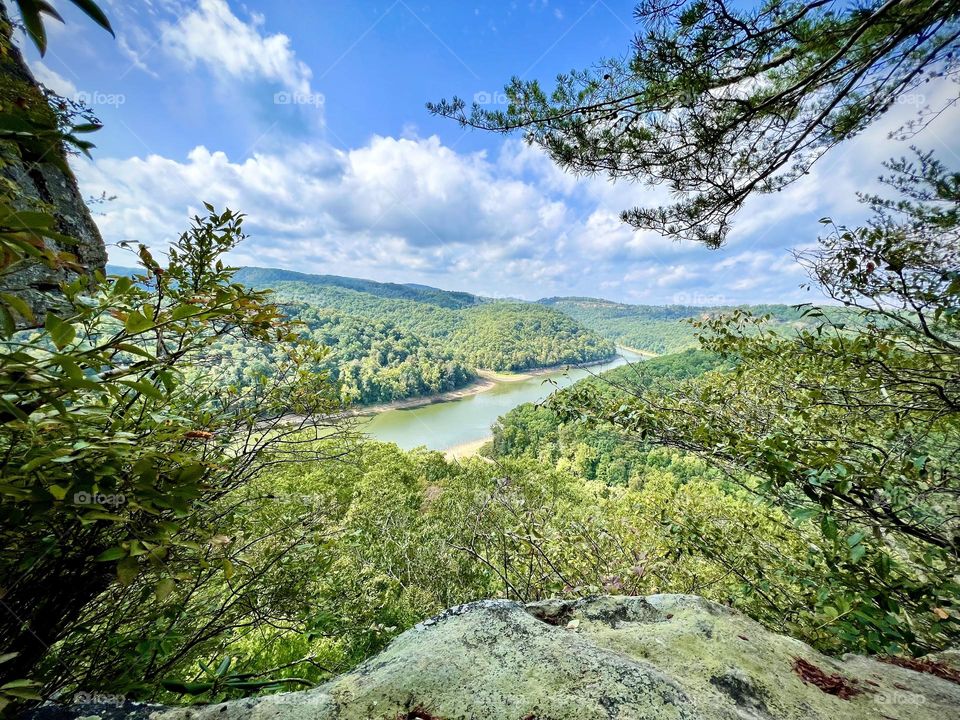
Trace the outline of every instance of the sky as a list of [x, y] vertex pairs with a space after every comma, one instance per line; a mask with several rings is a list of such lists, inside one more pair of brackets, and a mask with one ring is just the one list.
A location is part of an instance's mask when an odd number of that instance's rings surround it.
[[[390, 282], [414, 282], [495, 297], [593, 296], [631, 303], [696, 305], [818, 301], [820, 296], [801, 287], [806, 278], [790, 252], [815, 243], [824, 215], [851, 226], [865, 217], [854, 193], [875, 188], [882, 160], [909, 150], [886, 136], [921, 107], [956, 94], [956, 85], [931, 85], [894, 107], [881, 123], [827, 155], [806, 178], [780, 193], [752, 198], [736, 218], [729, 242], [719, 251], [630, 229], [617, 218], [621, 209], [663, 201], [664, 189], [565, 174], [521, 138], [462, 129], [456, 122], [430, 116], [424, 103], [455, 95], [495, 106], [511, 76], [544, 80], [628, 51], [636, 30], [632, 3], [611, 0], [423, 1], [312, 0], [100, 0], [116, 31], [116, 40], [61, 2], [65, 25], [49, 22], [49, 49], [44, 59], [22, 42], [36, 78], [60, 94], [85, 100], [106, 126], [94, 136], [93, 158], [71, 162], [85, 196], [113, 198], [92, 208], [114, 264], [135, 264], [118, 242], [143, 242], [159, 254], [208, 203], [246, 213], [248, 238], [229, 257], [233, 264], [352, 276]], [[960, 110], [941, 116], [917, 141], [960, 166]]]

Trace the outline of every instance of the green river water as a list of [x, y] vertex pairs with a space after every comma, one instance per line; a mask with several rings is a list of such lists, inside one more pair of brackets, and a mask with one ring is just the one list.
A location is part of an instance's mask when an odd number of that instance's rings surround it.
[[518, 405], [529, 402], [540, 402], [558, 389], [566, 387], [583, 378], [631, 362], [642, 361], [642, 356], [619, 347], [617, 357], [606, 363], [585, 368], [559, 369], [548, 374], [538, 375], [522, 381], [498, 382], [491, 388], [475, 395], [413, 408], [387, 410], [375, 415], [361, 418], [361, 429], [377, 440], [395, 443], [405, 450], [421, 446], [434, 450], [444, 450], [485, 439], [491, 435], [491, 427], [496, 419]]

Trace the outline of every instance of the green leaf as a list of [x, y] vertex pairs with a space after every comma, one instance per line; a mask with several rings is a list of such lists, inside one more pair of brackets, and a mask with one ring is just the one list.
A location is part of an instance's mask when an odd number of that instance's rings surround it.
[[13, 688], [34, 687], [38, 687], [40, 683], [26, 679], [18, 679], [6, 683], [0, 687], [0, 690], [8, 690]]
[[95, 132], [101, 130], [103, 126], [99, 124], [92, 123], [83, 124], [77, 125], [71, 127], [71, 132], [84, 134], [85, 133], [90, 133]]
[[28, 303], [21, 298], [8, 293], [0, 293], [0, 299], [9, 306], [19, 315], [25, 320], [32, 323], [34, 320], [34, 315]]
[[97, 4], [92, 0], [70, 0], [79, 8], [91, 19], [98, 25], [115, 37], [115, 34], [107, 17]]
[[121, 384], [136, 390], [142, 395], [158, 400], [164, 400], [165, 397], [162, 391], [157, 388], [154, 384], [146, 380], [131, 381], [129, 380], [118, 381]]
[[119, 560], [127, 556], [127, 551], [123, 548], [119, 546], [115, 546], [104, 551], [94, 559], [98, 562], [105, 562]]
[[18, 4], [25, 29], [28, 35], [34, 43], [40, 53], [41, 57], [45, 55], [47, 44], [46, 34], [42, 19], [40, 16], [40, 6], [33, 0], [18, 0]]
[[132, 335], [137, 334], [151, 328], [154, 324], [152, 320], [138, 311], [133, 311], [128, 316], [126, 320], [125, 327], [126, 332]]
[[91, 510], [91, 511], [84, 513], [81, 519], [84, 524], [101, 520], [116, 522], [122, 522], [126, 519], [122, 516], [101, 510]]
[[175, 308], [172, 312], [172, 317], [174, 320], [178, 320], [198, 314], [202, 310], [199, 306], [187, 304], [189, 305], [182, 305]]
[[821, 530], [825, 537], [830, 540], [835, 540], [837, 537], [837, 527], [836, 522], [832, 515], [826, 514], [821, 517]]
[[846, 540], [848, 546], [853, 547], [859, 544], [864, 539], [865, 535], [863, 532], [857, 532], [847, 537]]
[[52, 341], [59, 351], [67, 345], [75, 339], [76, 332], [73, 326], [52, 313], [48, 312], [45, 321], [45, 327]]
[[134, 581], [139, 573], [139, 562], [134, 558], [127, 557], [120, 561], [117, 566], [117, 575], [119, 582], [123, 585], [129, 585]]
[[161, 602], [165, 600], [171, 595], [175, 588], [175, 581], [170, 578], [164, 578], [157, 583], [155, 590], [156, 597]]
[[798, 521], [805, 521], [813, 518], [820, 514], [821, 510], [820, 508], [799, 508], [794, 510], [790, 513], [793, 518]]

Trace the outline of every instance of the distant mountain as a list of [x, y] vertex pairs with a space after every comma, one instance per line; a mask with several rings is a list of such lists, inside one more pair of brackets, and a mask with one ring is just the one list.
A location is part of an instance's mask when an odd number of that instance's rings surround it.
[[[688, 320], [728, 313], [736, 309], [746, 309], [757, 315], [769, 315], [772, 327], [783, 332], [813, 324], [815, 320], [804, 317], [803, 310], [791, 305], [772, 304], [732, 306], [633, 305], [586, 297], [550, 297], [537, 302], [563, 312], [583, 325], [615, 343], [635, 349], [660, 354], [668, 354], [698, 347], [697, 331]], [[842, 308], [837, 308], [831, 313], [851, 315]]]
[[[398, 332], [405, 343], [423, 343], [422, 362], [436, 363], [455, 359], [470, 368], [519, 370], [557, 363], [590, 361], [609, 353], [610, 343], [661, 355], [698, 347], [697, 332], [689, 320], [732, 311], [734, 306], [634, 305], [589, 297], [550, 297], [534, 302], [494, 300], [465, 292], [449, 291], [417, 283], [398, 284], [332, 275], [317, 275], [272, 268], [242, 267], [235, 278], [250, 287], [275, 290], [278, 299], [291, 304], [291, 310], [316, 330], [320, 325], [336, 327], [338, 337], [324, 336], [324, 342], [340, 349], [350, 344], [354, 335], [361, 344], [337, 359], [357, 360], [377, 352], [379, 334]], [[771, 317], [772, 325], [784, 331], [812, 324], [797, 307], [780, 304], [738, 306]], [[383, 354], [384, 367], [391, 366], [413, 351], [412, 346], [399, 355]], [[129, 275], [138, 271], [110, 265], [107, 272]], [[378, 327], [376, 337], [364, 337], [363, 327]], [[339, 314], [335, 322], [328, 317], [331, 312]], [[428, 350], [435, 355], [427, 361]]]
[[410, 300], [452, 309], [458, 309], [478, 304], [485, 300], [467, 292], [448, 291], [421, 284], [407, 284], [385, 283], [370, 280], [331, 275], [323, 275], [309, 274], [280, 269], [249, 267], [242, 267], [236, 275], [236, 280], [246, 285], [264, 288], [273, 287], [280, 283], [299, 283], [312, 286], [337, 287], [369, 294], [381, 298]]
[[[254, 289], [274, 291], [273, 299], [283, 307], [284, 312], [300, 323], [300, 330], [328, 350], [318, 369], [329, 373], [344, 398], [360, 404], [382, 403], [417, 396], [433, 395], [465, 386], [476, 378], [477, 370], [518, 371], [551, 366], [583, 364], [610, 358], [616, 352], [613, 344], [560, 310], [537, 303], [494, 300], [463, 292], [452, 292], [420, 284], [395, 284], [331, 275], [314, 275], [279, 269], [243, 267], [235, 275], [236, 281]], [[242, 387], [270, 374], [285, 361], [286, 348], [281, 345], [269, 349], [241, 338], [225, 337], [208, 350], [222, 382]], [[142, 272], [135, 269], [112, 265], [107, 268], [109, 274], [129, 276]]]

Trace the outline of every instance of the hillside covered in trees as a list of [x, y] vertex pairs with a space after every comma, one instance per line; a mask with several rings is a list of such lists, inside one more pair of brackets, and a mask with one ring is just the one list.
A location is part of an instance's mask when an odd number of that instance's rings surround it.
[[[532, 303], [495, 301], [459, 292], [451, 292], [423, 286], [389, 284], [343, 277], [308, 275], [286, 271], [242, 267], [236, 277], [242, 283], [260, 289], [270, 289], [289, 317], [302, 325], [304, 332], [330, 352], [322, 366], [342, 388], [344, 398], [360, 404], [379, 403], [459, 389], [474, 379], [478, 370], [516, 372], [536, 368], [591, 363], [614, 356], [614, 344], [557, 310]], [[259, 374], [268, 373], [276, 358], [248, 347], [241, 339], [220, 342], [215, 351], [222, 353], [224, 373], [235, 382], [244, 383]]]
[[[43, 90], [32, 77], [17, 37], [40, 53], [80, 36], [45, 31], [53, 21], [85, 22], [106, 42], [112, 21], [95, 0], [0, 0], [0, 590], [0, 715], [129, 718], [133, 701], [202, 705], [214, 717], [220, 700], [309, 687], [355, 667], [439, 610], [479, 599], [574, 602], [596, 595], [692, 594], [734, 608], [783, 637], [777, 679], [829, 697], [837, 717], [857, 717], [867, 695], [876, 717], [927, 720], [959, 680], [960, 610], [960, 170], [919, 147], [886, 162], [881, 179], [856, 197], [862, 207], [812, 228], [793, 257], [826, 307], [647, 308], [582, 298], [503, 302], [429, 287], [229, 266], [248, 236], [246, 214], [210, 201], [162, 244], [113, 239], [137, 253], [136, 270], [103, 272], [105, 249], [68, 163], [95, 148], [85, 137], [101, 128], [90, 110]], [[549, 90], [523, 73], [508, 84], [502, 109], [457, 98], [428, 105], [434, 113], [489, 132], [522, 131], [529, 144], [567, 171], [665, 186], [669, 205], [626, 208], [620, 217], [629, 227], [721, 251], [746, 203], [805, 181], [814, 165], [928, 82], [960, 77], [960, 6], [955, 2], [892, 0], [731, 3], [726, 0], [679, 0], [638, 6], [640, 28], [626, 54], [559, 77]], [[343, 401], [374, 402], [458, 387], [482, 369], [511, 371], [607, 358], [618, 341], [662, 355], [585, 379], [502, 415], [480, 454], [453, 461], [443, 453], [371, 441]], [[782, 711], [780, 685], [757, 683], [734, 667], [701, 663], [719, 636], [708, 622], [680, 635], [688, 599], [674, 599], [677, 613], [650, 613], [654, 600], [632, 598], [637, 614], [598, 613], [593, 626], [655, 624], [684, 644], [680, 654], [707, 693], [703, 708], [691, 705], [681, 685], [663, 686], [664, 714], [619, 693], [630, 666], [615, 663], [593, 717], [813, 717], [807, 703]], [[228, 24], [262, 40], [263, 14], [244, 25], [223, 1], [207, 27], [185, 22], [162, 26], [167, 47], [187, 34], [211, 51], [237, 48], [211, 39]], [[349, 716], [381, 720], [471, 716], [406, 693], [396, 702], [375, 697]], [[870, 654], [902, 678], [904, 695], [880, 695], [873, 680], [846, 676], [850, 665], [808, 655], [797, 639], [828, 655]], [[479, 630], [499, 679], [533, 685], [540, 698], [553, 694], [553, 676], [504, 672], [498, 634]], [[515, 252], [545, 240], [512, 234], [508, 193], [490, 192], [498, 236]], [[380, 667], [399, 677], [428, 669], [446, 680], [451, 657], [427, 654]], [[250, 156], [232, 177], [219, 149], [203, 188], [228, 187], [263, 158]], [[285, 35], [266, 42], [303, 81], [281, 87], [310, 89], [311, 68], [295, 58]], [[580, 620], [560, 612], [544, 619], [569, 653], [576, 653]], [[433, 189], [432, 207], [451, 201], [446, 182], [423, 179], [423, 163], [406, 168], [407, 187]], [[742, 664], [760, 665], [754, 630], [723, 633]], [[502, 717], [546, 718], [542, 705], [520, 706], [497, 684]], [[281, 696], [274, 705], [243, 701], [238, 717], [297, 715]], [[465, 216], [452, 228], [429, 228], [430, 242], [475, 248], [458, 234], [473, 218]], [[71, 713], [57, 705], [92, 695], [108, 698], [96, 713]], [[364, 214], [363, 242], [401, 230]], [[146, 204], [125, 216], [134, 235], [158, 215]], [[257, 190], [286, 209], [302, 199], [262, 182]], [[311, 179], [353, 177], [357, 165], [316, 168]], [[315, 716], [336, 700], [312, 693], [301, 715]], [[555, 720], [582, 720], [580, 706], [548, 711]], [[906, 684], [922, 671], [935, 704]], [[595, 663], [569, 681], [599, 687]], [[390, 185], [377, 182], [362, 200], [376, 206]], [[905, 135], [919, 139], [929, 123], [923, 110]], [[958, 104], [954, 95], [929, 113], [931, 123]], [[99, 54], [93, 40], [79, 44], [85, 59]], [[565, 233], [542, 257], [579, 238]], [[252, 72], [253, 53], [232, 68]], [[459, 172], [483, 166], [480, 151]], [[160, 101], [147, 108], [167, 125]], [[540, 221], [566, 217], [541, 207]]]
[[747, 310], [755, 315], [767, 318], [766, 327], [784, 333], [813, 326], [824, 313], [838, 321], [843, 318], [856, 323], [856, 316], [838, 307], [822, 309], [815, 318], [808, 317], [807, 308], [777, 304], [761, 304], [749, 306], [691, 306], [677, 305], [659, 306], [623, 304], [596, 298], [568, 297], [556, 297], [539, 300], [542, 304], [559, 310], [600, 335], [618, 344], [641, 351], [657, 354], [674, 353], [699, 346], [694, 321], [727, 315], [736, 310]]

